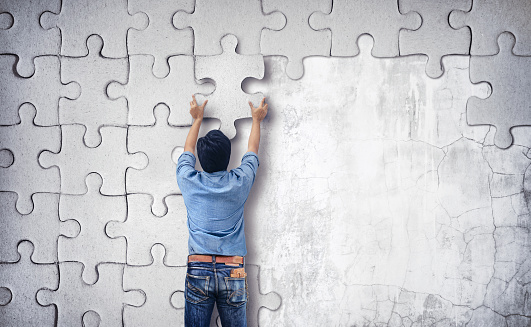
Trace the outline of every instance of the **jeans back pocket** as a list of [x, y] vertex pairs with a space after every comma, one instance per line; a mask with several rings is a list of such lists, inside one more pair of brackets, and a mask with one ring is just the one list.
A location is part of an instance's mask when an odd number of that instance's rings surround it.
[[246, 303], [248, 299], [248, 292], [247, 277], [225, 277], [225, 279], [227, 290], [227, 303], [233, 306], [238, 307]]
[[186, 300], [193, 303], [197, 303], [206, 300], [208, 297], [208, 288], [210, 276], [202, 276], [192, 275], [187, 273], [186, 280], [185, 296]]

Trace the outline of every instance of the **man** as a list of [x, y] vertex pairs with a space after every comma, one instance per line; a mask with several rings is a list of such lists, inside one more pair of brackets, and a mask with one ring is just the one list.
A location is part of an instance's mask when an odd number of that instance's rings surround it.
[[[248, 287], [244, 264], [244, 258], [247, 253], [244, 230], [244, 206], [254, 181], [259, 162], [257, 156], [260, 138], [260, 124], [266, 115], [268, 107], [264, 97], [257, 109], [250, 103], [253, 121], [248, 143], [248, 150], [243, 157], [239, 167], [227, 172], [231, 149], [231, 142], [221, 131], [212, 130], [204, 137], [197, 140], [207, 100], [199, 107], [194, 96], [190, 106], [190, 113], [194, 121], [185, 142], [184, 151], [179, 158], [177, 168], [177, 181], [183, 196], [186, 207], [189, 232], [188, 246], [189, 250], [187, 274], [185, 284], [185, 326], [209, 326], [214, 303], [216, 303], [223, 327], [236, 326], [247, 326], [246, 317], [246, 304], [248, 300]], [[196, 142], [198, 155], [203, 171], [194, 170], [196, 159], [194, 153]]]

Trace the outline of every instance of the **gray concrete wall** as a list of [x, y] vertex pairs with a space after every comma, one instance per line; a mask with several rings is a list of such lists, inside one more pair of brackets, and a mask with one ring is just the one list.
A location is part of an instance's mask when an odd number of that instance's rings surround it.
[[[424, 75], [425, 58], [414, 56], [403, 58], [377, 59], [365, 53], [355, 58], [306, 58], [305, 75], [300, 81], [292, 81], [283, 75], [284, 59], [266, 58], [267, 76], [263, 82], [247, 83], [250, 90], [265, 90], [272, 108], [263, 128], [263, 146], [260, 150], [261, 163], [259, 175], [246, 208], [246, 222], [250, 261], [262, 265], [261, 286], [281, 294], [283, 301], [278, 311], [261, 310], [260, 320], [264, 325], [323, 326], [506, 326], [527, 326], [530, 307], [526, 300], [528, 271], [529, 219], [530, 140], [528, 127], [514, 128], [515, 144], [505, 151], [493, 145], [493, 128], [467, 125], [465, 109], [468, 96], [486, 97], [490, 91], [488, 85], [472, 85], [468, 78], [468, 57], [458, 56], [445, 60], [446, 74], [436, 81]], [[250, 125], [241, 121], [241, 128], [248, 132]], [[237, 138], [239, 148], [245, 149], [244, 140]]]

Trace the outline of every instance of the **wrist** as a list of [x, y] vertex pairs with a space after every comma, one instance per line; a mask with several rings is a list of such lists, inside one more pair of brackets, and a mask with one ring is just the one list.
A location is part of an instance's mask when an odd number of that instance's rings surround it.
[[201, 123], [203, 119], [203, 117], [199, 117], [195, 118], [193, 123]]

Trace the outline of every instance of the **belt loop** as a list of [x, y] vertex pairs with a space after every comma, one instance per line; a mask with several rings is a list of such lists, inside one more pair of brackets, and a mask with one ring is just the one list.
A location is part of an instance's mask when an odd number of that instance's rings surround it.
[[212, 261], [215, 266], [216, 260], [216, 255], [212, 255]]

